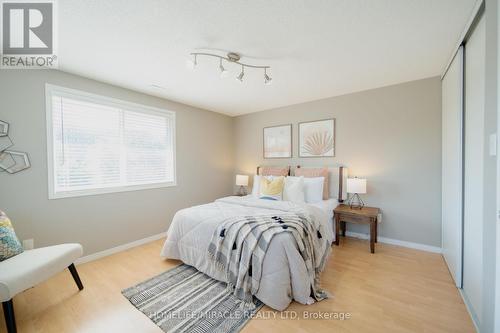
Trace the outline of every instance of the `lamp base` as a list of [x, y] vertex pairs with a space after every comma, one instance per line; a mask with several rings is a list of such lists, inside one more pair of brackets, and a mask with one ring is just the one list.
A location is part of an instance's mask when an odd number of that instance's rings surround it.
[[246, 188], [245, 186], [241, 186], [240, 185], [239, 190], [237, 194], [239, 196], [246, 196], [247, 194]]
[[355, 193], [349, 198], [348, 203], [349, 207], [352, 209], [362, 209], [365, 205], [364, 201], [361, 198], [358, 193]]

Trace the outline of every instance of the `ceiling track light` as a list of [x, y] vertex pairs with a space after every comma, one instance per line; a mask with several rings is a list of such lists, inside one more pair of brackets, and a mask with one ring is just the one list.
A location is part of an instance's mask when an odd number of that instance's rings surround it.
[[227, 77], [228, 71], [223, 65], [223, 60], [227, 61], [227, 62], [236, 64], [241, 65], [242, 69], [240, 73], [236, 78], [241, 82], [243, 82], [243, 78], [245, 74], [245, 67], [252, 68], [260, 69], [264, 69], [264, 84], [268, 85], [271, 84], [272, 78], [267, 74], [267, 70], [271, 68], [268, 66], [254, 65], [240, 62], [240, 55], [236, 53], [232, 52], [228, 53], [226, 56], [222, 56], [215, 54], [198, 52], [194, 52], [190, 54], [193, 56], [193, 61], [190, 61], [190, 68], [196, 68], [197, 64], [197, 56], [203, 56], [214, 57], [219, 59], [219, 68], [221, 77]]

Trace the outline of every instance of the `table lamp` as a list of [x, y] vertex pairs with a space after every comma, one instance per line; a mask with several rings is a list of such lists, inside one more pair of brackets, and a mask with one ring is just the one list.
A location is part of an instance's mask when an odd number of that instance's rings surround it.
[[241, 187], [239, 189], [238, 195], [242, 196], [247, 194], [246, 187], [247, 185], [248, 187], [248, 182], [249, 178], [248, 175], [236, 175], [236, 185]]
[[351, 195], [348, 201], [350, 208], [357, 208], [361, 209], [364, 207], [364, 203], [359, 194], [366, 194], [366, 179], [358, 178], [347, 178], [347, 193], [350, 193]]

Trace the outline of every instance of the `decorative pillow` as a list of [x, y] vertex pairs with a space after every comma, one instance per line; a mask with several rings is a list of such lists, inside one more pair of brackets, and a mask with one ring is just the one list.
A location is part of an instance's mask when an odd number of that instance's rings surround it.
[[259, 167], [259, 175], [266, 176], [283, 176], [285, 177], [289, 175], [290, 166], [284, 167], [283, 167], [261, 166], [263, 167]]
[[266, 176], [254, 175], [253, 179], [252, 190], [252, 196], [256, 198], [259, 198], [260, 194], [260, 183], [262, 178], [267, 178], [265, 179], [271, 180], [275, 177], [271, 176]]
[[329, 173], [328, 168], [296, 168], [294, 172], [295, 176], [303, 176], [307, 178], [322, 177], [324, 178], [323, 193], [323, 200], [328, 200], [329, 198]]
[[277, 200], [282, 200], [282, 196], [284, 185], [284, 177], [277, 177], [271, 180], [266, 178], [267, 177], [262, 177], [260, 183], [260, 199]]
[[300, 203], [305, 203], [304, 186], [304, 177], [289, 177], [291, 176], [285, 178], [283, 193], [283, 200], [288, 201]]
[[0, 262], [23, 252], [23, 248], [16, 235], [10, 220], [4, 212], [0, 210]]
[[323, 194], [324, 178], [322, 177], [317, 177], [313, 178], [304, 178], [304, 185], [305, 201], [308, 203], [314, 203], [322, 201]]

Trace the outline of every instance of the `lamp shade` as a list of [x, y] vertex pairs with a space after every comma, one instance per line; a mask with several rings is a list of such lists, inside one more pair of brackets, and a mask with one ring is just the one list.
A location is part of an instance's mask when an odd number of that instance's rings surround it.
[[247, 175], [236, 175], [236, 185], [239, 186], [248, 186], [248, 182], [249, 178]]
[[347, 193], [352, 193], [365, 194], [366, 192], [366, 179], [356, 178], [348, 178], [347, 181]]

